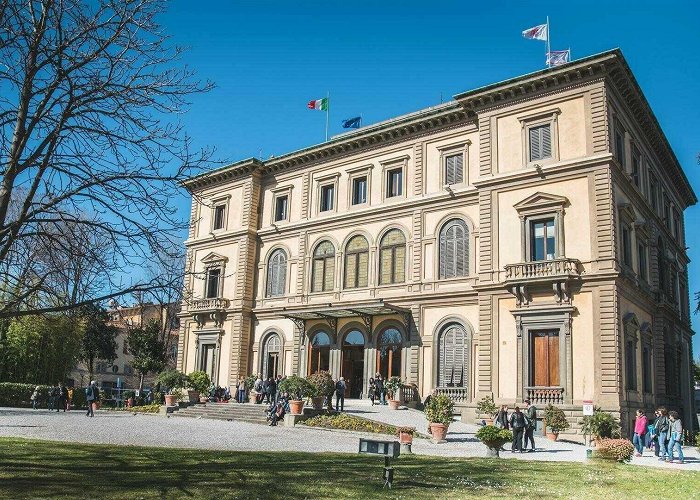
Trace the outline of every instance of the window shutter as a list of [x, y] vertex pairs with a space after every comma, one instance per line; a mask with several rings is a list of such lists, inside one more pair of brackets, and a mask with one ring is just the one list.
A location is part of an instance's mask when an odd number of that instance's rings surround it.
[[333, 255], [326, 258], [325, 261], [325, 278], [323, 287], [323, 291], [328, 291], [333, 290], [334, 284], [335, 260], [335, 256]]
[[464, 178], [463, 171], [463, 154], [459, 154], [454, 156], [455, 161], [454, 172], [454, 184], [458, 184], [462, 183]]
[[442, 279], [446, 278], [447, 270], [447, 260], [446, 256], [447, 250], [447, 237], [444, 228], [440, 235], [439, 260], [439, 277]]
[[539, 129], [538, 127], [533, 127], [529, 129], [529, 137], [530, 161], [537, 160], [541, 158], [541, 149]]
[[551, 125], [545, 125], [540, 127], [541, 131], [541, 159], [548, 158], [552, 158], [551, 129]]
[[385, 248], [380, 250], [380, 284], [387, 284], [391, 283], [392, 248]]
[[368, 252], [363, 252], [358, 254], [358, 268], [359, 266], [358, 275], [358, 280], [357, 287], [364, 287], [368, 286]]
[[394, 283], [403, 283], [405, 280], [405, 246], [395, 248], [395, 256]]
[[448, 228], [446, 236], [445, 261], [445, 277], [450, 278], [455, 277], [455, 248], [454, 229], [454, 225]]
[[355, 278], [356, 274], [357, 262], [358, 254], [354, 253], [346, 254], [345, 273], [345, 288], [355, 288], [358, 286]]
[[323, 259], [313, 259], [312, 280], [312, 291], [316, 292], [323, 290]]
[[455, 165], [454, 156], [449, 156], [446, 158], [445, 175], [445, 183], [449, 185], [455, 184]]

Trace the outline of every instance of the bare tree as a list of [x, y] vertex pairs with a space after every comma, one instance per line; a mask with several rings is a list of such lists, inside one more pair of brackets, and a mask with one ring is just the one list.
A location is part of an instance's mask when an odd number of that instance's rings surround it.
[[[113, 270], [141, 268], [144, 263], [176, 255], [179, 245], [173, 235], [187, 224], [177, 217], [171, 200], [177, 193], [179, 181], [192, 174], [210, 156], [208, 151], [191, 152], [190, 143], [176, 117], [187, 109], [187, 96], [211, 89], [211, 83], [195, 81], [191, 70], [178, 66], [181, 49], [171, 45], [156, 20], [165, 3], [159, 0], [0, 0], [0, 148], [2, 176], [0, 183], [0, 319], [34, 313], [66, 310], [133, 292], [158, 290], [163, 284], [146, 278], [136, 279]], [[114, 253], [107, 260], [88, 255], [96, 272], [89, 290], [63, 289], [69, 300], [58, 301], [50, 292], [55, 274], [35, 271], [36, 261], [62, 266], [79, 241], [110, 248]], [[63, 236], [68, 229], [72, 243]], [[67, 268], [66, 274], [81, 271]]]

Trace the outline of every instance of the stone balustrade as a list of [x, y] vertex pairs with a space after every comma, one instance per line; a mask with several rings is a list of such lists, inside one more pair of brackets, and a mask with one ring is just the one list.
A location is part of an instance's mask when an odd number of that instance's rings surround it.
[[448, 396], [452, 401], [456, 402], [460, 402], [467, 401], [468, 395], [468, 391], [466, 387], [437, 387], [436, 390], [437, 394], [444, 394]]
[[563, 404], [564, 400], [563, 398], [564, 388], [562, 387], [544, 387], [534, 386], [532, 387], [525, 387], [526, 391], [527, 397], [533, 405]]
[[525, 262], [510, 264], [505, 266], [506, 276], [506, 280], [524, 280], [544, 278], [571, 277], [576, 277], [580, 276], [580, 272], [579, 268], [580, 262], [576, 259], [561, 258], [557, 259], [541, 261]]
[[190, 304], [189, 310], [193, 311], [201, 311], [220, 310], [228, 308], [230, 301], [224, 298], [208, 298], [206, 299], [201, 299], [193, 300]]

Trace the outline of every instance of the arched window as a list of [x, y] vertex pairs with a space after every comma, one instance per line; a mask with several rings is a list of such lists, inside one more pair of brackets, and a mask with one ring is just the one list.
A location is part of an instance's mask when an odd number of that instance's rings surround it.
[[312, 374], [321, 371], [329, 371], [329, 360], [331, 340], [329, 335], [323, 331], [319, 331], [314, 335], [309, 343], [309, 353], [308, 374]]
[[401, 333], [395, 328], [390, 327], [384, 330], [378, 338], [377, 347], [377, 363], [378, 371], [386, 378], [393, 376], [401, 376], [401, 356], [402, 340]]
[[405, 265], [406, 243], [405, 237], [401, 231], [397, 229], [392, 229], [385, 234], [380, 243], [380, 260], [379, 273], [380, 277], [379, 284], [388, 284], [403, 283], [405, 280]]
[[468, 342], [468, 337], [465, 329], [461, 324], [453, 323], [444, 327], [439, 336], [438, 345], [438, 387], [466, 387], [468, 380], [468, 362], [470, 350]]
[[352, 330], [344, 337], [343, 345], [348, 346], [362, 346], [366, 343], [364, 337], [359, 330]]
[[465, 222], [459, 219], [454, 219], [447, 222], [443, 227], [440, 233], [439, 248], [439, 273], [440, 279], [468, 276], [468, 243], [469, 234], [467, 226]]
[[266, 297], [275, 297], [284, 295], [286, 286], [286, 278], [287, 258], [285, 253], [281, 248], [273, 252], [268, 260], [267, 273], [267, 284]]
[[362, 236], [359, 235], [352, 238], [348, 243], [345, 250], [345, 279], [344, 277], [345, 288], [355, 288], [366, 287], [368, 284], [368, 277], [369, 247], [367, 240]]
[[312, 292], [327, 291], [333, 290], [334, 285], [335, 263], [335, 249], [331, 241], [325, 240], [318, 245], [314, 252], [312, 267]]
[[272, 377], [276, 378], [280, 370], [281, 344], [280, 337], [274, 333], [269, 335], [264, 344], [262, 360], [262, 372], [266, 378]]

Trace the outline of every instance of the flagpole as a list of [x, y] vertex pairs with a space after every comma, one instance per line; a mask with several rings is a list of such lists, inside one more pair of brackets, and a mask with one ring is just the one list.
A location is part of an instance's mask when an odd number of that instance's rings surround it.
[[330, 100], [330, 94], [331, 93], [327, 92], [327, 98], [326, 113], [326, 117], [325, 138], [326, 143], [328, 140], [329, 120]]
[[546, 64], [548, 68], [551, 67], [550, 60], [549, 61], [550, 49], [551, 45], [550, 44], [550, 25], [549, 16], [547, 16], [546, 21], [547, 29], [547, 33], [546, 54]]

